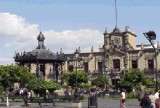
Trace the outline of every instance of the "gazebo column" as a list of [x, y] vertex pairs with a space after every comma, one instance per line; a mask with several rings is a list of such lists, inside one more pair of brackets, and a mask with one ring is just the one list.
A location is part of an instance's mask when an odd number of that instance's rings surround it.
[[59, 73], [58, 68], [58, 64], [56, 63], [54, 63], [54, 78], [57, 82], [58, 80]]
[[60, 66], [60, 78], [61, 82], [60, 80], [62, 86], [63, 83], [63, 76], [62, 78], [63, 74], [63, 63], [61, 63]]
[[36, 76], [39, 77], [39, 63], [37, 61], [36, 66]]

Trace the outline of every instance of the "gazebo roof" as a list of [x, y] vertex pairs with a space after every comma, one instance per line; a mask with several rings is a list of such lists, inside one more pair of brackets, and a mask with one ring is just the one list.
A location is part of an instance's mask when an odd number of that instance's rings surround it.
[[14, 56], [16, 62], [33, 62], [44, 61], [49, 62], [60, 61], [58, 62], [64, 61], [64, 58], [62, 54], [58, 54], [54, 53], [48, 49], [47, 50], [44, 44], [45, 37], [44, 36], [42, 33], [43, 32], [40, 32], [37, 38], [38, 42], [38, 44], [37, 48], [29, 52], [24, 52], [20, 54], [18, 52], [15, 57]]

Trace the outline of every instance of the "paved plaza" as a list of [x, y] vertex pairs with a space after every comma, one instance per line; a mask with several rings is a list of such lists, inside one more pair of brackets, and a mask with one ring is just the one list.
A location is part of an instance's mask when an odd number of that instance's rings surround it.
[[[119, 99], [102, 98], [99, 98], [98, 101], [98, 108], [119, 108]], [[56, 106], [53, 107], [51, 104], [43, 103], [42, 106], [43, 104], [42, 108], [72, 108], [71, 106], [73, 105], [70, 103], [56, 103]], [[126, 102], [126, 104], [127, 108], [139, 108], [139, 104], [137, 100], [135, 99], [128, 99]], [[8, 108], [27, 108], [23, 106], [23, 103], [19, 103], [15, 102], [14, 103], [10, 103], [10, 107]], [[87, 103], [88, 105], [87, 100], [83, 100], [82, 103], [82, 108], [88, 108], [87, 105]], [[38, 104], [32, 104], [30, 108], [39, 108]], [[4, 102], [3, 104], [2, 102], [0, 108], [6, 108], [8, 107], [4, 106]]]

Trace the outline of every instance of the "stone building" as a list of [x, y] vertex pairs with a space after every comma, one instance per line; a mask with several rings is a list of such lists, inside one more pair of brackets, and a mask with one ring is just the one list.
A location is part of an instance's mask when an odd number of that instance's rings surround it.
[[[111, 80], [112, 84], [116, 85], [120, 79], [120, 76], [125, 73], [129, 69], [137, 69], [144, 70], [146, 73], [154, 75], [155, 69], [155, 68], [160, 69], [160, 55], [158, 52], [155, 58], [155, 53], [153, 47], [152, 49], [151, 45], [147, 44], [136, 45], [136, 38], [137, 38], [136, 34], [130, 31], [128, 27], [126, 27], [122, 32], [119, 28], [115, 27], [112, 32], [107, 32], [107, 30], [105, 30], [104, 35], [104, 43], [102, 48], [97, 52], [93, 51], [92, 47], [90, 52], [81, 52], [79, 47], [74, 53], [70, 54], [65, 54], [66, 58], [67, 58], [65, 62], [64, 69], [65, 72], [72, 71], [76, 68], [79, 69], [83, 70], [89, 74], [90, 75], [103, 74], [107, 74]], [[160, 46], [157, 42], [156, 49], [159, 53], [160, 47]], [[156, 58], [157, 60], [157, 68], [156, 65]]]
[[53, 79], [59, 81], [61, 80], [61, 76], [63, 72], [62, 66], [64, 61], [64, 57], [63, 54], [60, 54], [54, 53], [48, 49], [46, 47], [44, 44], [45, 37], [44, 36], [42, 33], [43, 32], [40, 32], [37, 38], [38, 42], [38, 44], [37, 48], [29, 52], [17, 53], [16, 54], [14, 58], [16, 63], [19, 65], [21, 65], [29, 68], [30, 72], [34, 73], [38, 77], [42, 79], [48, 80], [49, 79]]
[[[99, 49], [99, 51], [93, 51], [93, 46], [89, 52], [81, 52], [80, 47], [76, 49], [76, 51], [70, 54], [64, 54], [63, 55], [62, 50], [60, 54], [56, 53], [54, 53], [46, 48], [44, 44], [45, 37], [44, 36], [40, 31], [40, 33], [37, 38], [38, 42], [38, 44], [37, 48], [29, 52], [17, 53], [15, 56], [15, 61], [17, 64], [25, 66], [29, 68], [31, 72], [36, 74], [39, 77], [43, 79], [54, 79], [58, 81], [62, 81], [61, 77], [64, 71], [65, 72], [69, 72], [75, 70], [73, 69], [80, 70], [84, 70], [92, 79], [92, 76], [96, 76], [98, 74], [106, 74], [110, 79], [113, 85], [116, 85], [120, 79], [123, 74], [129, 69], [138, 69], [143, 70], [148, 74], [154, 75], [155, 71], [155, 69], [160, 70], [160, 54], [158, 53], [157, 53], [155, 57], [155, 52], [151, 45], [143, 43], [140, 45], [136, 45], [136, 38], [137, 38], [136, 34], [130, 31], [128, 27], [124, 27], [126, 28], [123, 30], [118, 29], [120, 28], [115, 27], [112, 32], [107, 32], [107, 30], [106, 29], [103, 35], [104, 35], [104, 42], [102, 46], [104, 46]], [[156, 47], [157, 52], [159, 52], [160, 48], [160, 44], [158, 42], [155, 47]], [[157, 64], [156, 66], [156, 62], [157, 60]]]

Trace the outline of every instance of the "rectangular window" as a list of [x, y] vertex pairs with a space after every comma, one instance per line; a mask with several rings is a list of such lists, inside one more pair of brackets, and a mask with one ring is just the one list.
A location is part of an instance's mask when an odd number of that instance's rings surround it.
[[148, 69], [154, 69], [154, 60], [153, 59], [149, 59], [148, 62]]
[[88, 62], [85, 62], [84, 65], [84, 71], [87, 72], [88, 72]]
[[133, 69], [137, 69], [138, 67], [138, 60], [132, 60], [132, 67]]
[[120, 60], [118, 59], [114, 59], [113, 62], [113, 68], [117, 70], [117, 69], [120, 70]]
[[73, 72], [73, 70], [74, 66], [72, 65], [68, 65], [68, 70], [69, 72]]
[[101, 73], [102, 73], [102, 67], [103, 69], [102, 65], [102, 62], [98, 62], [98, 72]]

